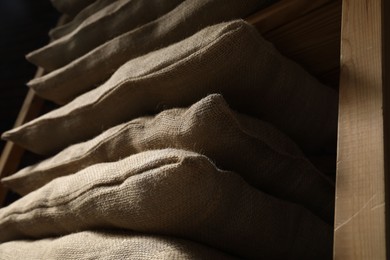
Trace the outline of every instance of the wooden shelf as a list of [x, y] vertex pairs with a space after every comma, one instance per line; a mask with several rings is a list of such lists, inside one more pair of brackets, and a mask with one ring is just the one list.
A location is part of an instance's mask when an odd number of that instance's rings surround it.
[[[335, 230], [334, 259], [386, 259], [386, 237], [388, 226], [386, 222], [386, 197], [389, 196], [385, 184], [389, 182], [388, 172], [390, 160], [384, 160], [389, 153], [390, 109], [389, 103], [390, 97], [389, 75], [385, 73], [390, 59], [389, 20], [383, 13], [390, 13], [389, 2], [384, 0], [317, 0], [283, 0], [247, 18], [248, 22], [252, 24], [285, 55], [296, 61], [322, 81], [340, 90], [339, 128], [338, 137]], [[24, 150], [8, 142], [0, 159], [0, 177], [4, 177], [17, 171]], [[14, 127], [16, 127], [38, 116], [41, 112], [43, 101], [30, 91], [27, 96]], [[0, 205], [2, 204], [7, 190], [0, 186]], [[39, 69], [36, 76], [43, 76], [43, 71]], [[58, 23], [64, 23], [64, 18]]]

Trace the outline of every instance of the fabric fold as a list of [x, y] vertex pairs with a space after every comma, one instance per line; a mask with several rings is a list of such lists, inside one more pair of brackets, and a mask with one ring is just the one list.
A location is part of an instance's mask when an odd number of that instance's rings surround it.
[[71, 234], [56, 238], [49, 238], [38, 240], [22, 240], [9, 242], [0, 244], [0, 255], [2, 260], [39, 259], [113, 259], [157, 260], [186, 259], [190, 260], [195, 259], [236, 259], [234, 257], [206, 246], [189, 241], [172, 237], [121, 231], [105, 230], [87, 231]]
[[240, 257], [251, 258], [280, 259], [293, 258], [298, 259], [329, 258], [331, 254], [333, 230], [330, 226], [299, 205], [277, 199], [251, 187], [238, 174], [219, 170], [207, 157], [183, 150], [166, 149], [143, 152], [113, 163], [99, 164], [89, 167], [73, 175], [57, 178], [43, 187], [23, 197], [7, 207], [0, 209], [0, 241], [4, 242], [17, 239], [48, 237], [99, 228], [117, 228], [141, 232], [182, 237], [201, 243]]
[[73, 16], [74, 16], [86, 7], [96, 1], [97, 0], [51, 0], [52, 5], [59, 11], [68, 15]]
[[67, 23], [63, 25], [61, 25], [51, 30], [50, 30], [49, 34], [52, 40], [58, 39], [68, 34], [74, 30], [81, 24], [89, 17], [102, 9], [112, 3], [119, 0], [96, 0], [95, 2], [85, 8], [76, 15], [72, 20]]
[[334, 184], [328, 181], [304, 156], [298, 147], [286, 136], [268, 123], [235, 112], [231, 110], [221, 95], [215, 94], [205, 98], [188, 108], [166, 110], [155, 116], [142, 117], [111, 128], [95, 138], [91, 140], [71, 146], [50, 159], [23, 169], [15, 174], [2, 179], [2, 183], [21, 194], [26, 194], [41, 187], [56, 178], [71, 174], [97, 163], [116, 161], [129, 155], [153, 149], [174, 148], [188, 150], [200, 153], [210, 158], [221, 169], [243, 173], [242, 177], [253, 186], [274, 196], [303, 205], [329, 223], [333, 222], [334, 194]]
[[[111, 127], [143, 115], [159, 112], [167, 108], [189, 106], [211, 93], [221, 93], [234, 110], [268, 121], [284, 132], [291, 138], [306, 152], [317, 152], [336, 140], [337, 126], [338, 95], [334, 90], [321, 84], [300, 67], [282, 56], [267, 42], [259, 35], [255, 28], [240, 20], [209, 26], [183, 41], [130, 61], [123, 65], [109, 80], [99, 87], [80, 96], [70, 103], [6, 133], [1, 137], [12, 141], [34, 152], [42, 154], [53, 154], [72, 144], [88, 140]], [[54, 89], [45, 89], [47, 96], [65, 96], [68, 90]]]
[[[36, 94], [62, 105], [70, 101], [80, 94], [94, 88], [106, 80], [122, 65], [130, 60], [146, 54], [152, 51], [163, 48], [189, 37], [205, 27], [238, 18], [244, 18], [261, 8], [265, 6], [265, 0], [248, 0], [244, 1], [228, 0], [187, 0], [165, 15], [140, 27], [123, 34], [101, 45], [66, 65], [39, 78], [34, 79], [27, 84], [38, 93]], [[42, 62], [52, 62], [52, 57], [46, 59], [42, 59]], [[59, 52], [60, 59], [65, 58], [65, 53]], [[67, 48], [76, 48], [76, 46], [67, 46]], [[28, 58], [33, 62], [33, 55]], [[43, 63], [37, 64], [43, 67]], [[143, 3], [150, 1], [139, 1]], [[97, 27], [99, 34], [101, 30]]]
[[184, 0], [150, 0], [146, 1], [142, 0], [118, 0], [107, 6], [93, 15], [89, 17], [73, 31], [65, 36], [50, 43], [44, 47], [30, 53], [25, 57], [32, 63], [49, 71], [59, 68], [69, 63], [79, 57], [87, 53], [100, 45], [126, 32], [156, 19], [168, 12], [179, 4]]

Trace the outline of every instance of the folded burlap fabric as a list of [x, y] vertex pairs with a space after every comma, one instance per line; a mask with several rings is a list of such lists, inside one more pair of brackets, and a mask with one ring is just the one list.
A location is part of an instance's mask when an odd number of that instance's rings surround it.
[[272, 259], [294, 258], [299, 259], [314, 259], [331, 256], [332, 240], [332, 228], [327, 224], [301, 206], [275, 198], [252, 187], [235, 173], [218, 170], [207, 157], [183, 150], [168, 149], [148, 151], [134, 155], [117, 162], [93, 165], [75, 174], [58, 178], [39, 189], [23, 197], [7, 207], [0, 209], [0, 242], [26, 238], [39, 238], [98, 228], [120, 228], [140, 232], [176, 236], [192, 240], [241, 257]]
[[58, 39], [71, 32], [74, 30], [89, 17], [102, 9], [110, 4], [114, 3], [115, 2], [119, 0], [96, 0], [96, 1], [79, 12], [72, 20], [65, 24], [57, 27], [51, 30], [50, 30], [49, 34], [52, 40]]
[[50, 43], [46, 46], [27, 55], [26, 58], [31, 62], [50, 71], [63, 66], [109, 40], [132, 29], [156, 19], [171, 10], [184, 0], [150, 0], [146, 1], [142, 0], [118, 0], [109, 5], [85, 20], [82, 24], [69, 34], [57, 40]]
[[51, 0], [52, 5], [59, 11], [66, 14], [73, 16], [89, 5], [96, 1], [97, 0]]
[[187, 109], [173, 109], [164, 111], [154, 117], [143, 117], [115, 127], [108, 130], [90, 141], [71, 146], [55, 156], [38, 164], [25, 168], [15, 174], [3, 179], [4, 184], [20, 194], [26, 194], [40, 187], [58, 177], [72, 174], [84, 168], [97, 163], [115, 161], [133, 154], [148, 150], [167, 148], [175, 148], [194, 151], [204, 154], [216, 163], [219, 168], [242, 173], [242, 177], [252, 185], [272, 195], [283, 199], [301, 204], [328, 222], [333, 221], [334, 195], [334, 185], [327, 180], [312, 164], [307, 161], [297, 146], [282, 133], [267, 123], [232, 111], [220, 95], [210, 95]]
[[[228, 0], [187, 0], [165, 15], [139, 28], [126, 33], [109, 41], [63, 67], [56, 70], [39, 78], [34, 79], [28, 83], [38, 94], [57, 103], [62, 104], [67, 103], [78, 95], [87, 91], [95, 87], [107, 79], [122, 65], [129, 60], [140, 56], [150, 52], [170, 45], [192, 35], [206, 26], [240, 17], [245, 17], [264, 6], [265, 0], [248, 0], [244, 1]], [[61, 59], [71, 55], [60, 50], [58, 53]], [[42, 59], [42, 62], [52, 62], [53, 57]], [[65, 46], [67, 48], [81, 48], [73, 44]], [[100, 35], [100, 28], [97, 28]], [[241, 47], [238, 51], [244, 50]], [[144, 3], [150, 1], [141, 1]], [[32, 56], [28, 59], [32, 60]]]
[[[70, 103], [28, 123], [3, 134], [3, 138], [14, 142], [34, 152], [45, 154], [57, 152], [71, 144], [87, 140], [113, 126], [143, 115], [160, 111], [167, 108], [188, 106], [211, 93], [221, 93], [233, 109], [258, 117], [275, 125], [293, 139], [306, 151], [322, 150], [325, 145], [336, 140], [338, 96], [334, 90], [321, 84], [298, 66], [280, 55], [271, 45], [260, 37], [255, 28], [239, 20], [208, 27], [183, 41], [130, 61], [121, 67], [109, 80], [99, 87], [79, 97]], [[66, 90], [57, 89], [49, 94], [60, 98], [65, 95]]]
[[151, 235], [129, 232], [101, 230], [102, 231], [86, 231], [72, 234], [57, 238], [49, 238], [38, 240], [24, 240], [8, 242], [0, 244], [0, 257], [2, 260], [39, 259], [106, 259], [125, 259], [148, 260], [153, 259], [157, 260], [164, 259], [168, 260], [175, 259], [235, 259], [234, 257], [206, 246], [189, 241], [172, 237]]

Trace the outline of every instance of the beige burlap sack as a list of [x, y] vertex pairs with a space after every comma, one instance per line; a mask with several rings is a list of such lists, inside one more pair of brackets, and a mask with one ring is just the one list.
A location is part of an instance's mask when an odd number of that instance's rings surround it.
[[211, 159], [222, 169], [243, 173], [242, 177], [252, 185], [272, 195], [283, 199], [301, 204], [328, 222], [333, 221], [334, 195], [334, 185], [322, 176], [304, 157], [297, 146], [279, 131], [267, 123], [232, 111], [220, 95], [210, 95], [187, 109], [173, 109], [164, 111], [154, 117], [143, 117], [112, 128], [88, 142], [78, 144], [71, 146], [55, 156], [38, 164], [23, 169], [17, 173], [1, 180], [5, 185], [21, 194], [26, 194], [40, 187], [58, 177], [72, 174], [84, 168], [97, 163], [115, 161], [133, 154], [148, 150], [167, 148], [175, 148], [194, 151], [205, 155]]
[[[209, 26], [193, 36], [175, 44], [130, 61], [123, 65], [109, 80], [99, 87], [79, 97], [72, 102], [26, 124], [5, 133], [2, 137], [35, 152], [44, 154], [57, 152], [71, 144], [87, 140], [99, 134], [104, 130], [142, 115], [161, 111], [165, 108], [188, 106], [211, 93], [221, 93], [233, 109], [258, 117], [275, 125], [298, 143], [305, 152], [322, 150], [324, 146], [336, 140], [337, 124], [338, 95], [334, 90], [321, 84], [297, 65], [283, 57], [267, 42], [261, 38], [255, 28], [241, 20]], [[66, 92], [57, 90], [51, 93], [61, 96]]]
[[81, 11], [69, 22], [63, 25], [57, 27], [51, 30], [50, 30], [49, 34], [52, 40], [58, 39], [68, 34], [74, 30], [89, 17], [102, 9], [110, 4], [114, 3], [115, 2], [119, 0], [96, 0], [95, 2], [85, 8]]
[[8, 242], [0, 244], [0, 259], [5, 260], [17, 260], [26, 259], [30, 260], [57, 259], [61, 260], [68, 259], [121, 259], [148, 260], [153, 259], [157, 260], [186, 259], [235, 259], [234, 257], [200, 244], [185, 240], [166, 236], [161, 236], [142, 234], [140, 233], [103, 230], [99, 231], [86, 231], [72, 234], [57, 238], [50, 238], [38, 240], [24, 240]]
[[51, 0], [52, 5], [59, 11], [63, 13], [67, 14], [71, 16], [74, 16], [86, 7], [96, 1], [97, 0]]
[[50, 71], [61, 67], [92, 50], [96, 47], [126, 32], [156, 19], [171, 10], [184, 0], [118, 0], [109, 5], [85, 20], [82, 24], [69, 34], [57, 40], [50, 43], [46, 46], [27, 55], [26, 58], [31, 62]]
[[288, 258], [313, 259], [331, 255], [332, 243], [332, 227], [299, 205], [275, 198], [252, 187], [235, 173], [218, 170], [207, 157], [183, 150], [169, 149], [165, 150], [154, 150], [136, 154], [117, 162], [93, 165], [75, 174], [58, 178], [39, 189], [29, 194], [7, 207], [0, 209], [0, 242], [26, 238], [38, 238], [98, 228], [120, 228], [133, 231], [175, 236], [192, 240], [241, 257], [268, 259], [284, 259]]
[[[131, 59], [141, 56], [154, 50], [162, 48], [191, 36], [204, 27], [217, 23], [222, 22], [241, 17], [245, 17], [264, 5], [265, 0], [248, 0], [244, 1], [228, 0], [187, 0], [170, 12], [156, 20], [111, 40], [65, 66], [41, 77], [32, 80], [28, 84], [39, 95], [60, 104], [67, 103], [79, 95], [95, 87], [107, 79], [122, 65]], [[60, 58], [68, 55], [63, 52], [59, 52]], [[51, 63], [52, 57], [43, 60]], [[66, 46], [66, 48], [72, 48], [73, 46]], [[74, 46], [76, 48], [80, 46]]]

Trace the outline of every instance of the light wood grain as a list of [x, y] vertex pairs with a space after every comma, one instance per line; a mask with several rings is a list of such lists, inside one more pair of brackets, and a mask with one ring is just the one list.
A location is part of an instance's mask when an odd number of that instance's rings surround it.
[[340, 96], [339, 125], [338, 154], [336, 185], [336, 203], [335, 224], [334, 259], [386, 259], [385, 220], [385, 170], [384, 137], [383, 126], [384, 120], [382, 108], [383, 104], [382, 43], [382, 15], [381, 8], [383, 0], [343, 0], [341, 60]]

